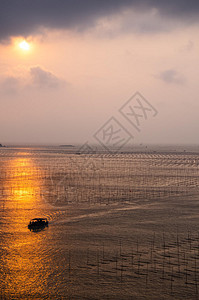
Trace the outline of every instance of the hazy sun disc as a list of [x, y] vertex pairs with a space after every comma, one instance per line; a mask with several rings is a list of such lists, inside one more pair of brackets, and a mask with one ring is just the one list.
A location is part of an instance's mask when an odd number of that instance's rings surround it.
[[27, 51], [30, 50], [30, 44], [24, 40], [23, 41], [19, 43], [19, 47], [23, 50]]

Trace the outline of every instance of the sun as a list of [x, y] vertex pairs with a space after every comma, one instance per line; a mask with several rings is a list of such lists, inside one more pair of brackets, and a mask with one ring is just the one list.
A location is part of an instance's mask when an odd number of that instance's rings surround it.
[[25, 51], [29, 51], [30, 49], [30, 44], [25, 40], [24, 40], [20, 42], [19, 45], [20, 49], [24, 50]]

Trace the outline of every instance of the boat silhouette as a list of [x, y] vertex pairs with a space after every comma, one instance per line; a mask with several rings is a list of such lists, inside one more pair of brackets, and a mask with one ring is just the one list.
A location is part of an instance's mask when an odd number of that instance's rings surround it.
[[35, 231], [39, 231], [45, 228], [46, 227], [48, 227], [48, 222], [47, 218], [33, 218], [35, 219], [31, 219], [28, 225], [28, 229]]

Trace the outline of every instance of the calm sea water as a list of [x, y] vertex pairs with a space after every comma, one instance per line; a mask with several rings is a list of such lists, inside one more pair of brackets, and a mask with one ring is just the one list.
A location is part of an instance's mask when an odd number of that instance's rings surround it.
[[[183, 150], [179, 152], [168, 150], [166, 152], [159, 148], [151, 152], [119, 153], [115, 154], [101, 153], [81, 154], [76, 151], [57, 147], [49, 148], [4, 148], [0, 152], [0, 299], [183, 299], [198, 299], [199, 265], [199, 238], [198, 234], [199, 202], [199, 156], [195, 148], [187, 152]], [[36, 217], [48, 217], [49, 227], [37, 232], [29, 231], [27, 227], [29, 220]]]

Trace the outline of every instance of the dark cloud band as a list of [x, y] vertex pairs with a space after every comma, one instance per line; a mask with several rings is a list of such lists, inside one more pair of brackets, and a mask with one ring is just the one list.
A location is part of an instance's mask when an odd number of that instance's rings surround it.
[[131, 8], [135, 10], [144, 10], [156, 8], [161, 15], [163, 15], [174, 18], [180, 18], [185, 20], [194, 21], [196, 20], [199, 14], [199, 0], [193, 0], [189, 1], [185, 0], [136, 0], [59, 0], [19, 0], [15, 1], [11, 0], [0, 0], [0, 39], [1, 41], [10, 37], [11, 36], [24, 35], [24, 36], [32, 34], [42, 27], [55, 29], [58, 28], [70, 28], [82, 30], [95, 24], [95, 21], [100, 17], [106, 16], [120, 11], [126, 8]]

